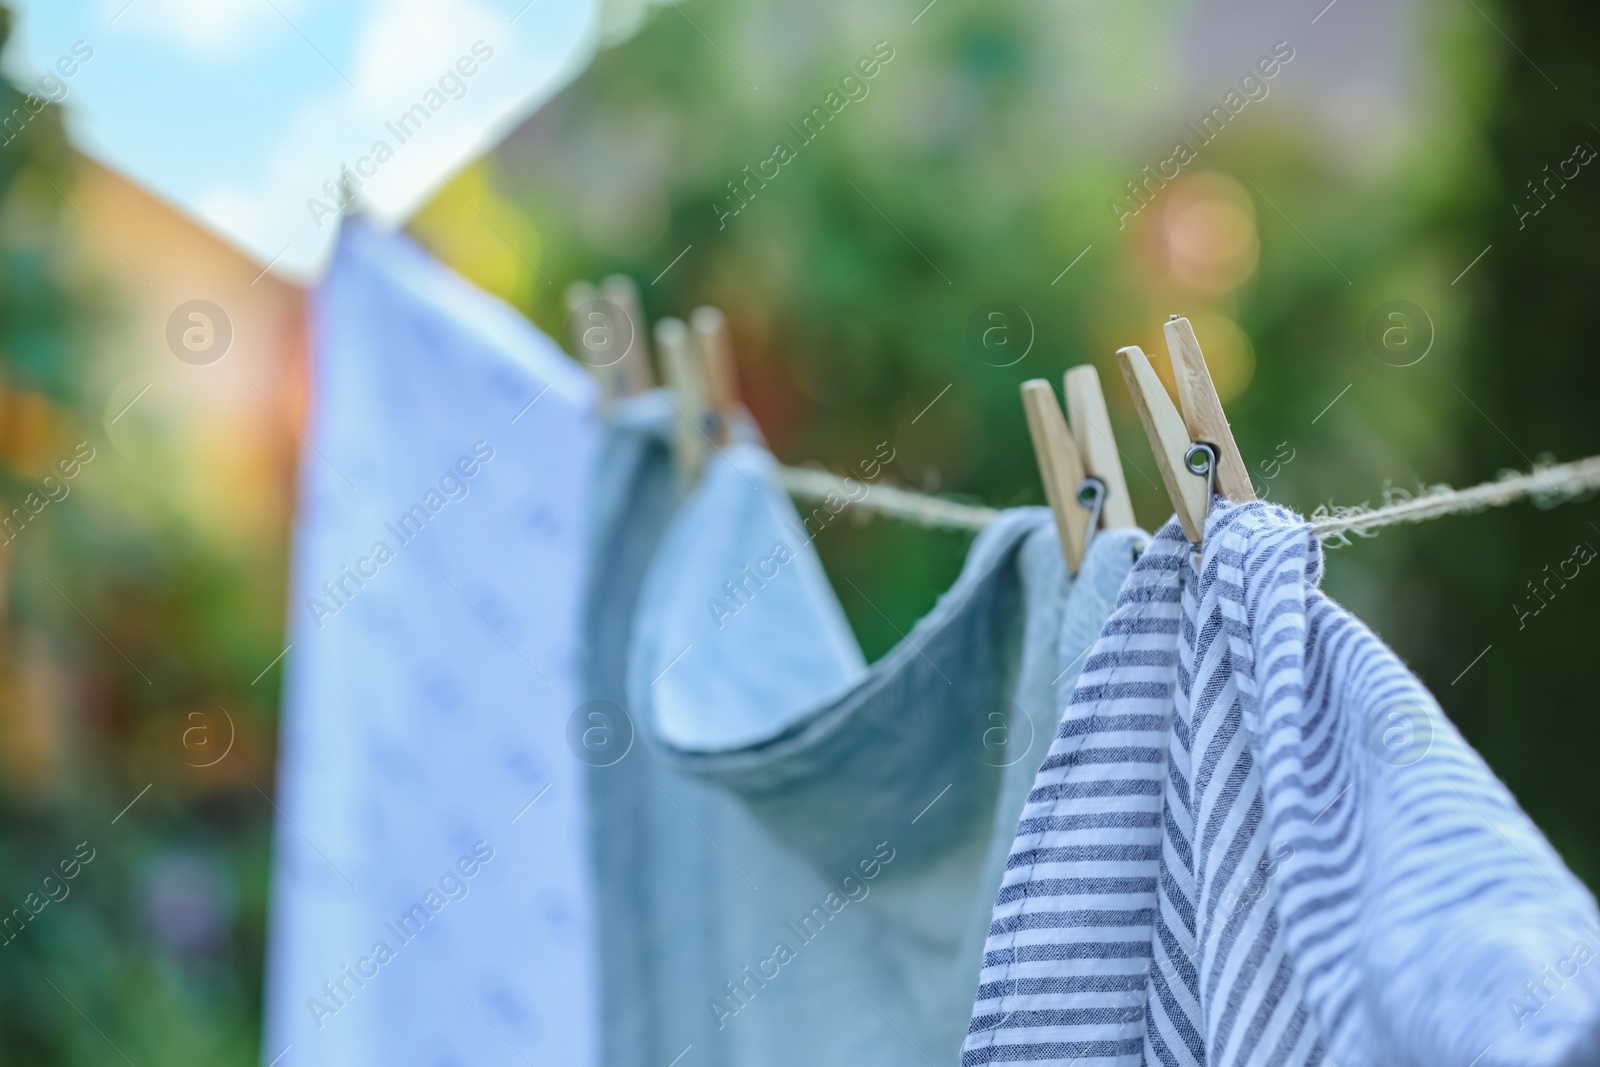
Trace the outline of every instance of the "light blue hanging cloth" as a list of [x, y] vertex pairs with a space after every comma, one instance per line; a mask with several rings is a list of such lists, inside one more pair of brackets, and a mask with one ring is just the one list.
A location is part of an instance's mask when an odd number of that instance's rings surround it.
[[403, 237], [351, 220], [312, 302], [312, 411], [302, 454], [291, 566], [287, 666], [280, 747], [262, 1063], [340, 1067], [548, 1064], [588, 1067], [598, 1054], [595, 938], [583, 770], [567, 749], [567, 727], [579, 699], [582, 575], [587, 569], [589, 489], [599, 438], [592, 381], [514, 310], [474, 289]]
[[[1068, 583], [1048, 511], [1009, 510], [976, 538], [957, 583], [881, 662], [866, 665], [810, 541], [837, 519], [842, 500], [799, 514], [777, 483], [775, 464], [747, 428], [710, 460], [692, 493], [678, 505], [664, 438], [673, 412], [659, 395], [630, 400], [613, 428], [597, 494], [597, 565], [591, 589], [589, 695], [633, 736], [631, 749], [590, 777], [601, 907], [607, 1067], [661, 1067], [669, 1063], [780, 1067], [853, 1062], [898, 1067], [956, 1064], [993, 899], [1024, 796], [1074, 676], [1146, 536], [1134, 530], [1100, 534], [1077, 582]], [[630, 634], [625, 664], [617, 637]]]

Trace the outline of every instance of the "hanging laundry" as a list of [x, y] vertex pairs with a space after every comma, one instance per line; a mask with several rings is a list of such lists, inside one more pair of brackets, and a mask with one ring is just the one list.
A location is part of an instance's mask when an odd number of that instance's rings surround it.
[[1212, 504], [1199, 569], [1175, 519], [1167, 524], [1135, 567], [1082, 673], [1024, 811], [997, 900], [963, 1063], [1258, 1065], [1548, 1067], [1600, 1063], [1600, 921], [1593, 899], [1397, 657], [1361, 623], [1319, 591], [1323, 552], [1304, 521], [1278, 506]]
[[[591, 787], [600, 911], [607, 1067], [662, 1067], [681, 1055], [699, 1065], [866, 1063], [891, 1067], [956, 1063], [992, 901], [1024, 795], [1065, 694], [1145, 536], [1133, 530], [1100, 535], [1078, 580], [1069, 586], [1047, 510], [1008, 511], [977, 538], [958, 581], [911, 633], [876, 665], [866, 665], [810, 541], [837, 509], [797, 515], [751, 427], [735, 428], [735, 443], [711, 457], [694, 492], [677, 508], [666, 442], [674, 413], [662, 393], [625, 401], [609, 442], [598, 489], [587, 682], [598, 715]], [[604, 722], [621, 723], [632, 747], [609, 741]]]
[[475, 290], [403, 237], [351, 220], [312, 304], [313, 410], [301, 460], [290, 591], [288, 664], [280, 754], [263, 1062], [304, 1065], [595, 1063], [598, 1009], [584, 783], [564, 738], [578, 694], [581, 575], [586, 567], [585, 515], [597, 436], [591, 381], [515, 311]]

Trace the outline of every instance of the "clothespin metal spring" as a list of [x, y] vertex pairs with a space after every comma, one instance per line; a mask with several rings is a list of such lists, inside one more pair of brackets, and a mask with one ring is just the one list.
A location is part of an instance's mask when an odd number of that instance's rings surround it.
[[1104, 481], [1091, 475], [1084, 478], [1079, 484], [1075, 493], [1076, 502], [1089, 513], [1083, 551], [1086, 556], [1100, 527], [1102, 511], [1107, 495], [1107, 488]]
[[[1216, 448], [1208, 443], [1197, 442], [1191, 444], [1184, 454], [1185, 468], [1192, 474], [1206, 479], [1206, 512], [1201, 518], [1201, 527], [1203, 535], [1204, 520], [1209, 516], [1209, 511], [1215, 499], [1215, 484], [1218, 461]], [[1198, 549], [1199, 545], [1197, 540], [1194, 545]]]

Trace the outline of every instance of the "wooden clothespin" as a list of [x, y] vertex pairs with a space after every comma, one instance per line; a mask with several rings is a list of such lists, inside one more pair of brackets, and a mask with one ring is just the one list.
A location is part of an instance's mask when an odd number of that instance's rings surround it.
[[621, 399], [648, 390], [653, 384], [646, 338], [647, 332], [636, 285], [625, 275], [611, 275], [605, 279], [600, 289], [585, 281], [577, 281], [568, 286], [564, 294], [574, 355], [594, 374], [600, 387], [601, 406], [606, 408]]
[[1063, 384], [1070, 424], [1082, 458], [1086, 476], [1100, 480], [1104, 486], [1101, 508], [1101, 529], [1133, 528], [1137, 525], [1098, 372], [1092, 364], [1085, 364], [1070, 369], [1064, 374]]
[[654, 387], [655, 381], [651, 367], [648, 324], [643, 309], [638, 287], [631, 277], [620, 274], [611, 274], [601, 282], [600, 297], [616, 308], [627, 321], [631, 347], [622, 356], [617, 365], [622, 383], [623, 395], [630, 396], [646, 392]]
[[1214, 493], [1236, 503], [1256, 500], [1251, 483], [1189, 321], [1175, 315], [1163, 326], [1182, 412], [1181, 418], [1143, 351], [1134, 345], [1118, 350], [1119, 363], [1185, 535], [1193, 545], [1199, 546]]
[[719, 446], [725, 444], [731, 423], [740, 405], [733, 354], [731, 334], [725, 314], [715, 307], [701, 306], [692, 313], [690, 322], [707, 383], [711, 405], [718, 418], [717, 432], [713, 435]]
[[1076, 575], [1096, 530], [1132, 527], [1135, 521], [1097, 372], [1087, 364], [1068, 371], [1063, 380], [1071, 417], [1071, 431], [1048, 381], [1038, 379], [1025, 382], [1021, 388], [1025, 412], [1048, 502], [1054, 515], [1068, 573]]
[[584, 360], [585, 346], [583, 342], [583, 324], [575, 317], [581, 308], [598, 299], [598, 292], [595, 286], [588, 281], [578, 280], [567, 285], [563, 295], [565, 309], [568, 316], [568, 324], [574, 356], [589, 367], [588, 361]]
[[678, 414], [674, 431], [674, 455], [681, 486], [686, 489], [697, 479], [709, 452], [727, 445], [730, 427], [739, 405], [732, 355], [731, 337], [724, 314], [714, 307], [702, 306], [691, 315], [691, 327], [672, 317], [658, 322], [655, 334], [667, 384], [671, 387]]
[[673, 457], [681, 489], [687, 490], [697, 480], [709, 451], [723, 443], [714, 436], [720, 422], [713, 407], [711, 387], [700, 352], [686, 325], [680, 319], [668, 317], [659, 321], [655, 329], [656, 346], [661, 356], [665, 381], [671, 391], [671, 400], [677, 412], [673, 430]]

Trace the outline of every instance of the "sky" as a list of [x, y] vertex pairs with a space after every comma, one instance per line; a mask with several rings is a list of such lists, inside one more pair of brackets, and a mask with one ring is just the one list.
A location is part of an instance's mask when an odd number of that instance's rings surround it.
[[598, 40], [597, 0], [153, 0], [20, 0], [6, 72], [35, 95], [64, 103], [68, 135], [79, 150], [167, 201], [285, 279], [304, 282], [320, 273], [337, 230], [337, 188], [343, 167], [353, 171], [362, 205], [379, 223], [399, 224], [464, 166], [485, 153], [586, 66]]

